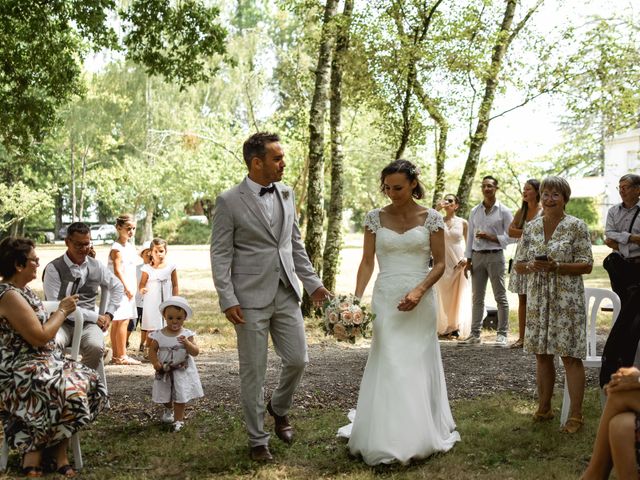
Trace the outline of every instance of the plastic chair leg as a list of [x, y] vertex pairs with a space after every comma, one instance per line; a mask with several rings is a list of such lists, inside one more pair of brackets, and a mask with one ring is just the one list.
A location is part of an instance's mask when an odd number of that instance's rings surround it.
[[70, 440], [73, 453], [75, 470], [78, 471], [82, 470], [83, 466], [83, 462], [81, 450], [80, 443], [79, 433], [75, 433]]
[[9, 446], [6, 440], [7, 439], [3, 439], [2, 446], [2, 450], [0, 456], [0, 471], [6, 471], [7, 465], [8, 464]]
[[563, 399], [561, 412], [560, 419], [560, 426], [564, 426], [568, 418], [570, 407], [570, 400], [568, 388], [567, 378], [565, 374], [564, 380]]

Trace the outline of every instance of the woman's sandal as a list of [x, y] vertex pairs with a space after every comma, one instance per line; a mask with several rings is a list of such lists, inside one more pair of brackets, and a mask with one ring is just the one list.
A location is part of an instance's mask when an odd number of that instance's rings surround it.
[[125, 357], [113, 357], [111, 363], [113, 365], [139, 365], [143, 362], [141, 362], [133, 358], [128, 356], [123, 356]]
[[542, 422], [546, 421], [551, 420], [553, 419], [555, 415], [554, 416], [553, 410], [550, 409], [549, 411], [543, 413], [539, 412], [536, 412], [533, 416], [533, 421], [536, 422]]
[[56, 470], [58, 474], [62, 475], [66, 478], [73, 478], [77, 476], [77, 473], [70, 464], [67, 464], [60, 467]]
[[573, 434], [579, 431], [582, 427], [584, 423], [583, 417], [570, 417], [566, 422], [561, 428], [560, 430], [562, 433], [566, 433]]
[[27, 478], [36, 478], [43, 477], [43, 471], [41, 467], [37, 466], [26, 466], [22, 467], [22, 475], [23, 475]]

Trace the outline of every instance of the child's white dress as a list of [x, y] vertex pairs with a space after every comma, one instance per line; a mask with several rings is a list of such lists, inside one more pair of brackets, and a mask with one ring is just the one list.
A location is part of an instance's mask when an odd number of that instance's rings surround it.
[[148, 277], [146, 286], [148, 292], [144, 294], [142, 324], [142, 330], [147, 330], [151, 331], [163, 328], [164, 324], [159, 308], [161, 303], [172, 295], [172, 287], [171, 276], [176, 267], [171, 263], [167, 263], [164, 267], [159, 269], [155, 268], [149, 264], [144, 265], [141, 271], [147, 273]]
[[194, 332], [183, 328], [178, 336], [171, 336], [167, 336], [160, 330], [150, 333], [150, 337], [159, 344], [158, 359], [164, 366], [166, 364], [174, 368], [168, 372], [156, 374], [152, 390], [152, 400], [156, 403], [166, 403], [173, 401], [180, 403], [186, 403], [190, 400], [204, 396], [201, 383], [193, 357], [187, 354], [186, 347], [177, 341], [179, 335], [183, 335], [188, 338], [194, 336]]

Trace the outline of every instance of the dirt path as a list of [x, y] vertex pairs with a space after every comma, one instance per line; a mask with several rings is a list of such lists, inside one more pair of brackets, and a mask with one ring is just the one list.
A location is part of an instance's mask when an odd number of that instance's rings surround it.
[[[459, 346], [454, 343], [442, 342], [441, 349], [448, 391], [450, 400], [466, 399], [489, 394], [508, 391], [520, 395], [535, 397], [535, 361], [533, 356], [518, 350], [485, 346]], [[341, 407], [346, 410], [355, 406], [360, 381], [368, 353], [368, 345], [348, 346], [328, 341], [309, 346], [309, 364], [295, 398], [294, 407], [298, 409], [333, 407]], [[107, 378], [112, 404], [111, 414], [129, 419], [154, 416], [155, 408], [149, 399], [153, 373], [150, 364], [129, 367], [107, 366]], [[221, 407], [238, 409], [239, 385], [237, 354], [235, 350], [220, 352], [205, 352], [198, 357], [197, 362], [205, 394], [194, 406], [198, 409], [213, 409]], [[270, 351], [267, 375], [267, 397], [276, 384], [279, 370], [279, 358]], [[597, 386], [597, 370], [587, 370], [587, 386]], [[562, 387], [561, 370], [558, 376], [558, 389]]]

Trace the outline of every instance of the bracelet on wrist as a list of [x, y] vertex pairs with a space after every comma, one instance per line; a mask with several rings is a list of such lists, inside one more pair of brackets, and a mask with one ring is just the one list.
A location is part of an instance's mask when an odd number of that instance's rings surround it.
[[59, 308], [55, 311], [60, 312], [61, 312], [63, 316], [63, 318], [67, 319], [68, 314], [63, 308]]

